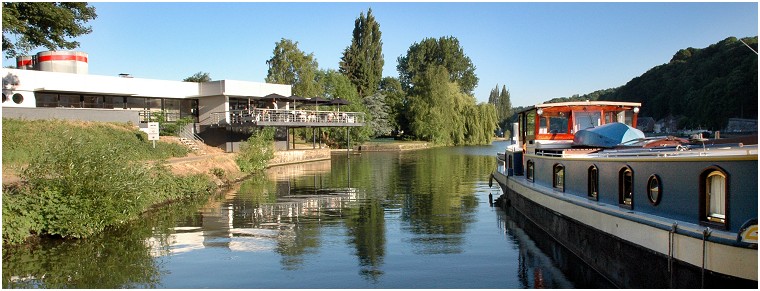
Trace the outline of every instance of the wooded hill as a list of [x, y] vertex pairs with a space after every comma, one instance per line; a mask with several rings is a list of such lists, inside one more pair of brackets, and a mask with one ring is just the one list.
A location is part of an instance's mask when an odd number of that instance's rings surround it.
[[[688, 48], [679, 50], [668, 63], [654, 67], [640, 76], [633, 79], [621, 87], [596, 91], [585, 95], [552, 99], [548, 102], [559, 102], [594, 100], [642, 102], [641, 116], [653, 117], [656, 121], [669, 116], [678, 117], [680, 128], [698, 128], [720, 130], [725, 128], [729, 118], [739, 118], [758, 119], [758, 55], [734, 36], [702, 49]], [[758, 36], [741, 39], [756, 51], [758, 47]]]

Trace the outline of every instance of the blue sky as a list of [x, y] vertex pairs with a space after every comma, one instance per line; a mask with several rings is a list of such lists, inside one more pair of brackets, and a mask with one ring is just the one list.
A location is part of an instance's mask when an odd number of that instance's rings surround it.
[[[79, 50], [89, 54], [89, 74], [112, 75], [129, 73], [136, 77], [169, 80], [181, 80], [199, 71], [208, 72], [214, 80], [225, 79], [263, 82], [267, 72], [266, 60], [271, 58], [274, 44], [282, 38], [295, 40], [302, 51], [314, 54], [321, 69], [337, 69], [342, 52], [350, 43], [354, 20], [370, 7], [381, 28], [385, 63], [383, 75], [397, 77], [397, 60], [414, 43], [429, 37], [455, 36], [474, 64], [480, 81], [474, 92], [479, 102], [487, 101], [490, 90], [497, 85], [507, 85], [514, 106], [532, 105], [553, 98], [589, 93], [597, 90], [621, 86], [655, 66], [667, 63], [677, 50], [689, 47], [702, 48], [731, 36], [745, 37], [758, 35], [758, 6], [756, 2], [728, 3], [435, 3], [364, 2], [346, 3], [109, 3], [94, 2], [99, 17], [89, 23], [94, 32], [76, 39], [82, 44]], [[14, 65], [16, 61], [4, 59], [3, 66]]]

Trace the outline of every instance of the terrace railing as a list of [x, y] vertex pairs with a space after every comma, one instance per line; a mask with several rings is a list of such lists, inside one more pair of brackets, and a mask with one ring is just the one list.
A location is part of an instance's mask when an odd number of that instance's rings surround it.
[[227, 112], [218, 112], [212, 113], [211, 121], [217, 125], [225, 124], [229, 113], [229, 125], [247, 125], [245, 124], [265, 126], [267, 125], [278, 126], [362, 126], [365, 121], [365, 114], [361, 112], [350, 112], [306, 110], [266, 109], [257, 109], [250, 110], [231, 110]]

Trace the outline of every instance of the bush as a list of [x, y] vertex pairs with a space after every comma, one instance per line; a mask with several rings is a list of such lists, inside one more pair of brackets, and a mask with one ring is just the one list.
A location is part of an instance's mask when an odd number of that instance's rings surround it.
[[163, 165], [151, 166], [131, 160], [123, 155], [120, 147], [81, 137], [72, 137], [52, 145], [34, 159], [22, 173], [22, 177], [27, 183], [3, 195], [3, 242], [13, 244], [21, 242], [31, 233], [78, 238], [88, 237], [103, 230], [107, 227], [117, 226], [136, 218], [154, 204], [211, 192], [214, 185], [206, 175], [175, 177]]
[[236, 159], [236, 163], [242, 172], [251, 173], [265, 169], [269, 160], [271, 160], [274, 156], [274, 149], [273, 144], [274, 130], [271, 128], [266, 128], [260, 130], [253, 134], [251, 136], [247, 141], [242, 143], [240, 147], [240, 151]]

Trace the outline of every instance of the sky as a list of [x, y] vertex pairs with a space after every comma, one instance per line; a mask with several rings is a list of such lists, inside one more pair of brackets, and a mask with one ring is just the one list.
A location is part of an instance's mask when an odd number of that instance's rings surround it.
[[[355, 20], [371, 8], [382, 34], [384, 61], [383, 76], [398, 77], [397, 58], [405, 54], [410, 46], [427, 38], [457, 37], [465, 54], [474, 62], [479, 83], [473, 94], [479, 102], [486, 102], [492, 88], [506, 86], [514, 106], [534, 105], [556, 97], [566, 97], [624, 85], [653, 67], [667, 63], [678, 50], [690, 47], [703, 48], [729, 37], [749, 37], [758, 35], [758, 2], [720, 3], [512, 3], [490, 2], [468, 3], [438, 2], [299, 2], [295, 3], [185, 2], [89, 2], [96, 8], [97, 18], [87, 23], [93, 28], [93, 33], [75, 38], [82, 45], [76, 50], [88, 53], [89, 74], [114, 76], [126, 72], [137, 78], [181, 80], [198, 72], [208, 72], [213, 80], [221, 79], [263, 82], [267, 74], [266, 60], [272, 57], [275, 44], [283, 38], [298, 42], [298, 48], [307, 53], [313, 53], [321, 69], [337, 69], [344, 49], [350, 44]], [[15, 65], [15, 60], [3, 59], [3, 66]]]

